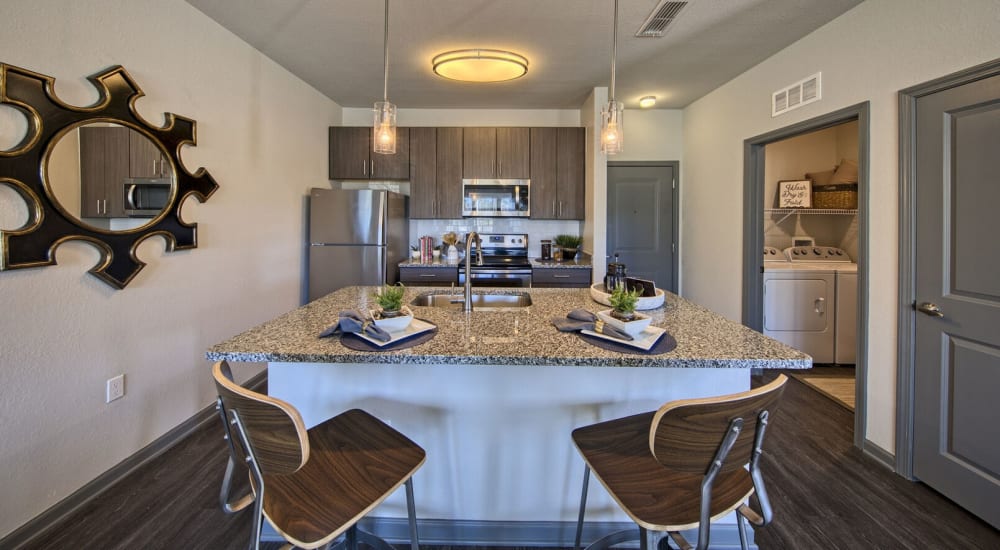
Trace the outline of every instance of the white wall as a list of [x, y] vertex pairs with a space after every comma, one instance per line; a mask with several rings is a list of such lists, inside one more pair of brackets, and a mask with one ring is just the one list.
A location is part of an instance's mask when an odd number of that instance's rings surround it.
[[[198, 249], [165, 254], [162, 239], [154, 238], [139, 247], [138, 257], [149, 264], [125, 290], [115, 290], [87, 273], [99, 257], [93, 246], [64, 244], [57, 254], [58, 266], [0, 272], [0, 495], [0, 538], [213, 402], [215, 393], [204, 351], [211, 345], [299, 305], [304, 245], [303, 199], [309, 186], [327, 186], [327, 127], [341, 121], [340, 107], [284, 70], [181, 0], [89, 0], [80, 3], [55, 0], [4, 0], [0, 26], [1, 61], [57, 77], [56, 91], [67, 102], [85, 106], [98, 97], [84, 77], [116, 64], [123, 64], [147, 94], [137, 102], [141, 115], [158, 125], [165, 110], [196, 119], [198, 146], [184, 148], [181, 159], [191, 172], [204, 165], [221, 185], [204, 205], [189, 199], [182, 212], [185, 220], [199, 223]], [[104, 404], [105, 379], [124, 372], [126, 397], [110, 404]], [[14, 193], [0, 194], [0, 228], [16, 229], [17, 208], [10, 205]], [[237, 370], [243, 378], [257, 371], [247, 366]], [[12, 131], [9, 125], [0, 125], [0, 134]]]
[[[897, 94], [898, 90], [1000, 57], [1000, 3], [995, 0], [869, 0], [685, 108], [684, 117], [685, 180], [683, 234], [685, 296], [733, 319], [741, 319], [741, 280], [743, 143], [746, 139], [860, 102], [871, 102], [870, 153], [870, 203], [875, 211], [870, 218], [870, 314], [868, 362], [867, 438], [888, 451], [894, 450], [898, 234], [898, 181]], [[770, 115], [771, 92], [818, 71], [823, 71], [823, 99], [773, 119]]]

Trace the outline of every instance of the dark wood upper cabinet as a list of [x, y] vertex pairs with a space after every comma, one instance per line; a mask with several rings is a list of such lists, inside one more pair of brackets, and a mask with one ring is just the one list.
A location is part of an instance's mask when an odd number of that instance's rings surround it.
[[466, 179], [490, 179], [494, 178], [517, 179], [527, 179], [530, 173], [530, 132], [528, 128], [465, 128], [463, 141], [464, 149], [464, 159], [463, 174]]
[[171, 171], [161, 150], [148, 138], [136, 131], [129, 129], [128, 159], [130, 177], [166, 177], [171, 175]]
[[457, 128], [437, 128], [437, 160], [436, 164], [437, 180], [437, 195], [438, 205], [435, 217], [449, 219], [462, 218], [463, 143], [464, 133], [469, 129]]
[[514, 128], [502, 127], [496, 129], [497, 157], [497, 177], [508, 179], [526, 179], [530, 177], [530, 146], [530, 128]]
[[585, 182], [584, 177], [585, 129], [572, 127], [531, 128], [531, 219], [583, 219], [585, 214], [584, 194]]
[[530, 177], [531, 181], [530, 194], [530, 201], [531, 219], [552, 219], [556, 217], [557, 211], [557, 129], [553, 128], [530, 128]]
[[109, 127], [88, 127], [80, 127], [81, 207], [80, 217], [91, 218], [101, 218], [124, 217], [123, 194], [123, 180], [129, 176], [129, 129], [121, 126]]
[[411, 128], [409, 133], [410, 141], [409, 155], [410, 191], [410, 218], [435, 218], [437, 207], [437, 128]]
[[584, 219], [585, 215], [585, 128], [579, 127], [559, 127], [557, 131], [557, 149], [556, 172], [558, 194], [557, 217], [561, 219]]
[[372, 128], [368, 127], [329, 127], [329, 179], [396, 179], [405, 180], [409, 178], [409, 128], [397, 128], [397, 152], [392, 155], [373, 153], [371, 139]]
[[471, 179], [481, 179], [496, 178], [496, 128], [463, 128], [463, 177]]

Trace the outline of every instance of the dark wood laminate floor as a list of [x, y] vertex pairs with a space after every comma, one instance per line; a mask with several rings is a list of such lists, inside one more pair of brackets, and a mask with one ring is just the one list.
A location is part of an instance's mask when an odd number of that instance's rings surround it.
[[[1000, 533], [922, 484], [907, 482], [852, 447], [853, 414], [799, 382], [791, 379], [769, 433], [763, 467], [776, 516], [772, 524], [755, 535], [760, 549], [1000, 549]], [[249, 540], [250, 518], [246, 512], [228, 516], [218, 506], [218, 490], [226, 458], [221, 426], [212, 422], [108, 491], [26, 548], [36, 549], [65, 548], [134, 549], [243, 549]], [[768, 373], [753, 382], [758, 385], [772, 379], [778, 373]]]

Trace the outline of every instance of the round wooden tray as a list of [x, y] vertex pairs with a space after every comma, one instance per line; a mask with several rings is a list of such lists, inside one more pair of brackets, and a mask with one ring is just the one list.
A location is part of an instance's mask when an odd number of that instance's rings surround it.
[[[656, 295], [649, 297], [639, 297], [636, 308], [638, 310], [646, 310], [655, 309], [663, 305], [665, 298], [665, 293], [663, 289], [655, 289]], [[590, 292], [592, 299], [599, 303], [610, 306], [610, 294], [605, 288], [604, 283], [597, 283], [590, 286]]]

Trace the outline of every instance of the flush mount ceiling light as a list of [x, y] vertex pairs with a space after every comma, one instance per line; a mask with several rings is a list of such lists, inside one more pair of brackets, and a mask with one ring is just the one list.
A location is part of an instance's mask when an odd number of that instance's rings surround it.
[[609, 100], [602, 112], [601, 149], [606, 155], [613, 155], [619, 153], [623, 150], [623, 115], [624, 105], [614, 100], [615, 94], [615, 67], [617, 44], [618, 10], [618, 0], [614, 1], [614, 19], [613, 44], [611, 66], [611, 82]]
[[374, 153], [387, 154], [396, 154], [396, 106], [388, 101], [387, 96], [388, 68], [388, 20], [389, 0], [385, 0], [384, 27], [384, 78], [383, 101], [374, 103], [373, 144]]
[[528, 59], [518, 54], [503, 50], [481, 49], [465, 49], [446, 52], [435, 56], [432, 60], [432, 67], [435, 74], [448, 79], [469, 82], [498, 82], [516, 79], [526, 74], [528, 69]]
[[650, 108], [655, 106], [656, 100], [656, 96], [645, 96], [639, 99], [639, 106], [642, 108]]

